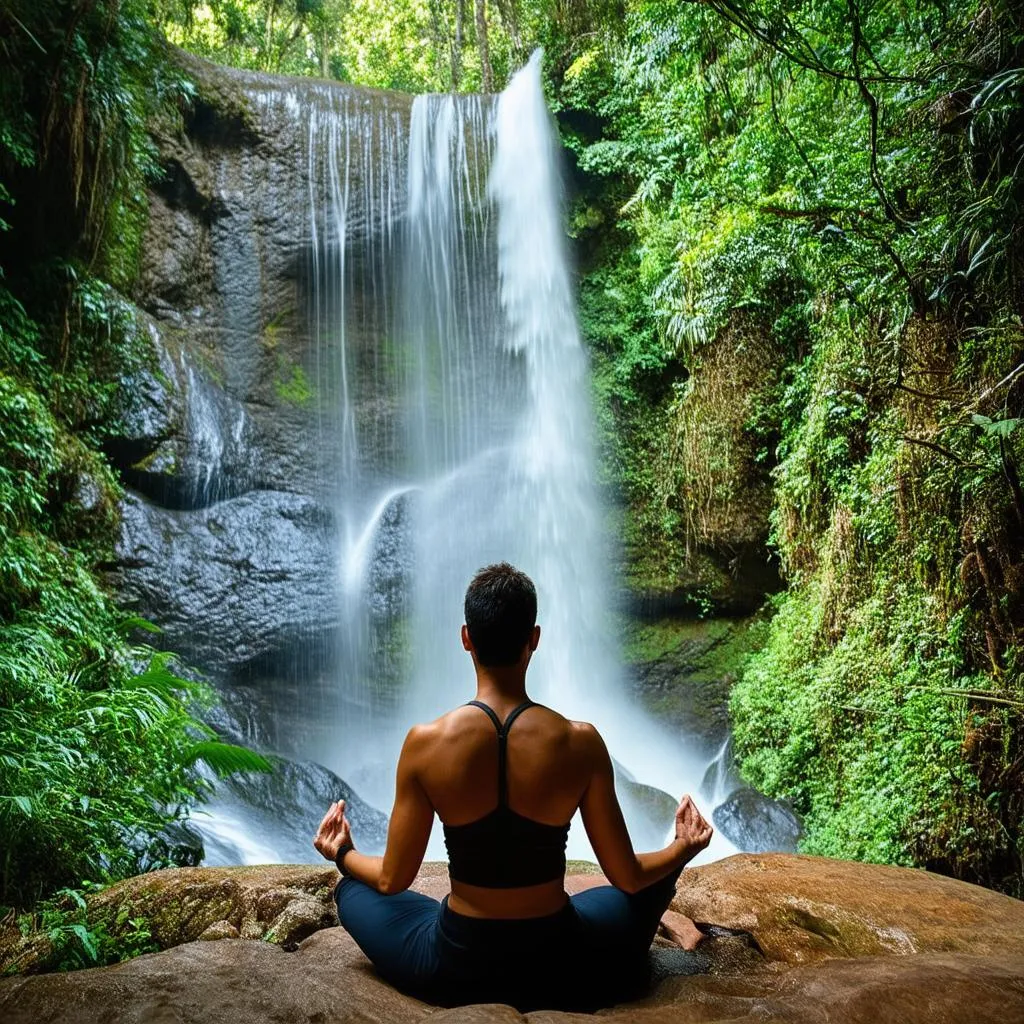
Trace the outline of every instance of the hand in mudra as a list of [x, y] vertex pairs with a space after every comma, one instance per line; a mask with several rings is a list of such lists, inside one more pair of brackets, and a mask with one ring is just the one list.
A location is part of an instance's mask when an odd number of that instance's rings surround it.
[[331, 861], [335, 860], [338, 850], [343, 844], [352, 842], [350, 825], [344, 814], [345, 808], [345, 800], [341, 800], [332, 805], [323, 819], [313, 840], [313, 845], [322, 856]]
[[712, 827], [703, 817], [688, 794], [683, 796], [678, 806], [675, 816], [675, 839], [684, 841], [689, 848], [691, 857], [705, 849], [709, 844], [714, 831]]

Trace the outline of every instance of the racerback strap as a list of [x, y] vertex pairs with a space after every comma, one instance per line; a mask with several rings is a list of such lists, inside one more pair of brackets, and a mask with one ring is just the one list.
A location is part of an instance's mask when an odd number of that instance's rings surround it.
[[471, 700], [466, 705], [477, 707], [484, 711], [491, 720], [497, 732], [498, 740], [498, 779], [499, 807], [507, 806], [507, 738], [509, 729], [520, 714], [532, 706], [539, 706], [532, 701], [528, 700], [516, 707], [507, 717], [504, 723], [500, 721], [497, 715], [491, 707], [481, 701]]

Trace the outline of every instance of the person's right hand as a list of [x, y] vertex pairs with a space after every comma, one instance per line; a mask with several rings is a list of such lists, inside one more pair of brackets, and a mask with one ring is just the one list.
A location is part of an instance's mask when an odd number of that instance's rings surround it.
[[332, 804], [322, 821], [313, 840], [314, 847], [328, 860], [334, 861], [338, 851], [343, 844], [352, 842], [350, 823], [345, 815], [345, 801], [341, 800]]
[[712, 827], [703, 817], [688, 793], [682, 797], [675, 814], [675, 836], [677, 840], [685, 842], [690, 850], [690, 855], [694, 856], [708, 846], [714, 831]]

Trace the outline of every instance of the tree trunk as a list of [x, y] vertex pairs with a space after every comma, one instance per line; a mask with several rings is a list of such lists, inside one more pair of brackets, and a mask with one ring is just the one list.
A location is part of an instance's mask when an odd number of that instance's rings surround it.
[[483, 93], [492, 93], [494, 90], [493, 73], [489, 59], [488, 30], [486, 12], [486, 0], [475, 0], [475, 16], [477, 39], [481, 62], [482, 88]]
[[457, 91], [458, 81], [458, 64], [450, 27], [448, 10], [444, 0], [430, 0], [430, 9], [433, 40], [433, 63], [440, 81], [443, 77], [441, 66], [443, 61], [442, 54], [446, 49], [449, 55], [450, 73], [449, 87], [452, 92]]
[[265, 19], [265, 31], [263, 63], [263, 70], [272, 70], [272, 65], [271, 61], [272, 53], [273, 27], [274, 18], [276, 13], [276, 0], [271, 0], [267, 7]]
[[517, 6], [517, 0], [497, 0], [499, 15], [511, 42], [515, 56], [521, 60], [523, 56], [523, 43], [519, 23], [519, 16]]
[[452, 91], [457, 91], [461, 80], [462, 70], [462, 51], [464, 36], [465, 0], [456, 0], [455, 29], [454, 40], [451, 52], [452, 76]]

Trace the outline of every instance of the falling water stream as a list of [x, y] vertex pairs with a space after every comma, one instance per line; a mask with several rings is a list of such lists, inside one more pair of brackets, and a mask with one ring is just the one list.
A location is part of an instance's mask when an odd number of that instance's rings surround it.
[[[706, 763], [636, 706], [625, 690], [612, 608], [611, 551], [597, 489], [588, 366], [577, 323], [563, 219], [559, 146], [543, 97], [538, 52], [498, 98], [429, 95], [415, 98], [408, 129], [385, 112], [372, 117], [333, 98], [294, 116], [307, 118], [308, 144], [310, 318], [318, 347], [318, 387], [334, 395], [336, 409], [320, 423], [338, 449], [339, 590], [342, 622], [337, 645], [335, 699], [327, 701], [306, 755], [333, 770], [373, 806], [389, 811], [398, 748], [411, 723], [435, 716], [473, 696], [472, 666], [458, 638], [466, 582], [482, 564], [508, 559], [537, 581], [542, 639], [527, 680], [533, 698], [599, 727], [617, 764], [624, 811], [638, 847], [661, 844], [670, 830], [675, 798], [684, 791], [700, 794]], [[578, 821], [571, 831], [569, 856], [593, 856]], [[213, 813], [243, 831], [237, 812], [226, 805]], [[254, 856], [265, 858], [273, 838], [261, 833]], [[717, 837], [708, 857], [733, 851], [727, 840]], [[427, 856], [442, 855], [436, 832]]]

